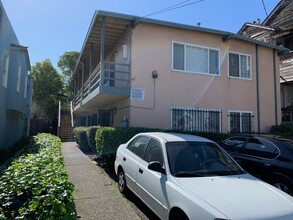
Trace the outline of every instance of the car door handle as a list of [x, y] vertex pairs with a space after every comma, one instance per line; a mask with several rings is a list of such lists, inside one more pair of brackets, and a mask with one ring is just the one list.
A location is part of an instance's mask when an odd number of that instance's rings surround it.
[[126, 159], [127, 158], [123, 157], [123, 161], [126, 161]]
[[265, 167], [271, 167], [271, 164], [265, 163], [267, 164], [264, 164]]
[[139, 173], [141, 173], [142, 175], [143, 171], [140, 167], [139, 169]]

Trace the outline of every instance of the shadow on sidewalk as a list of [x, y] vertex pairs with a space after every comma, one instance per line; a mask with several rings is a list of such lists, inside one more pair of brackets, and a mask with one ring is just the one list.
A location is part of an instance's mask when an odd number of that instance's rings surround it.
[[[140, 217], [143, 220], [159, 220], [159, 218], [141, 201], [134, 193], [130, 192], [126, 194], [128, 195], [121, 195], [126, 198], [130, 205]], [[82, 149], [80, 150], [86, 155], [100, 167], [111, 180], [115, 188], [116, 186], [118, 191], [117, 180], [118, 180], [114, 170], [114, 162], [112, 166], [106, 165], [103, 160], [99, 159], [97, 155], [90, 150], [86, 150]]]

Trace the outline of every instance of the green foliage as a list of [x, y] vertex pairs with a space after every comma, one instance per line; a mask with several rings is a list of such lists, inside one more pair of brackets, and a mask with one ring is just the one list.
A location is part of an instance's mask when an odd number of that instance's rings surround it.
[[75, 127], [73, 130], [73, 135], [76, 142], [79, 146], [82, 149], [87, 150], [89, 149], [87, 137], [87, 127]]
[[61, 56], [60, 57], [58, 62], [58, 66], [61, 70], [63, 75], [62, 78], [63, 83], [64, 81], [64, 93], [66, 97], [64, 101], [67, 103], [69, 103], [70, 99], [70, 78], [72, 74], [74, 71], [79, 56], [79, 52], [75, 51], [69, 51], [71, 52], [66, 52]]
[[35, 101], [41, 109], [47, 116], [50, 121], [57, 117], [58, 111], [58, 104], [63, 92], [63, 83], [61, 79], [61, 75], [59, 75], [57, 71], [53, 66], [50, 60], [46, 59], [46, 60], [42, 62], [38, 62], [32, 67], [30, 76], [31, 75], [33, 83], [33, 101]]
[[289, 138], [293, 139], [293, 125], [287, 124], [281, 124], [283, 125], [273, 126], [272, 127], [270, 131], [271, 134], [278, 135], [282, 137]]
[[101, 128], [99, 127], [101, 126], [91, 126], [89, 127], [77, 127], [73, 129], [73, 135], [77, 144], [78, 144], [81, 149], [86, 150], [91, 150], [92, 152], [96, 152], [96, 142], [95, 138], [97, 129]]
[[98, 154], [102, 156], [106, 156], [115, 154], [117, 149], [120, 144], [125, 143], [131, 138], [135, 135], [139, 133], [146, 132], [163, 131], [165, 131], [161, 129], [141, 128], [119, 128], [107, 127], [103, 127], [99, 129], [98, 128], [96, 135], [96, 149]]
[[157, 129], [147, 128], [117, 128], [107, 127], [103, 127], [99, 129], [98, 128], [96, 135], [96, 144], [97, 152], [101, 155], [111, 155], [115, 154], [117, 149], [119, 145], [125, 143], [136, 134], [144, 132], [163, 132], [182, 133], [195, 135], [205, 137], [218, 143], [222, 140], [228, 137], [228, 134], [216, 133], [190, 132], [186, 132], [170, 130]]
[[70, 52], [66, 52], [61, 56], [59, 57], [58, 66], [61, 70], [63, 75], [66, 77], [70, 77], [74, 70], [77, 63], [78, 58], [79, 56], [79, 52], [77, 51], [68, 51]]
[[82, 149], [86, 149], [86, 150], [90, 149], [97, 153], [101, 160], [102, 158], [107, 165], [113, 165], [113, 160], [114, 162], [116, 152], [119, 145], [125, 143], [135, 135], [139, 133], [146, 132], [162, 132], [183, 133], [201, 136], [212, 140], [218, 143], [229, 136], [228, 134], [216, 133], [208, 133], [190, 132], [186, 132], [170, 130], [149, 128], [144, 128], [140, 127], [136, 128], [124, 128], [102, 127], [93, 127], [76, 127], [73, 132], [76, 141]]
[[63, 158], [61, 154], [61, 141], [58, 137], [45, 133], [37, 135], [20, 157], [12, 162], [10, 166], [3, 172], [0, 178], [0, 219], [76, 219], [76, 214], [73, 199], [74, 186], [68, 181], [68, 177], [64, 168]]
[[97, 129], [101, 128], [99, 127], [101, 126], [89, 126], [91, 127], [87, 127], [86, 131], [87, 141], [88, 147], [94, 152], [96, 152], [96, 140], [95, 138]]

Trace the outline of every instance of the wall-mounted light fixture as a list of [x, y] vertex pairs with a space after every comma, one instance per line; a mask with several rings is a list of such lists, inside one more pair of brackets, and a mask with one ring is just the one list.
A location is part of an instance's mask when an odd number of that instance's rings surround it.
[[158, 73], [157, 70], [153, 70], [152, 73], [152, 78], [156, 79], [158, 77]]

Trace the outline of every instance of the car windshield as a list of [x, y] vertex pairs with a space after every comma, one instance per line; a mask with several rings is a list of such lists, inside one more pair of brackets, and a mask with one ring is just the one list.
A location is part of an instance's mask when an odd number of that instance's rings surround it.
[[181, 141], [179, 142], [170, 142], [166, 143], [166, 147], [169, 165], [171, 174], [177, 177], [193, 177], [212, 176], [235, 175], [246, 173], [227, 155], [227, 153], [220, 148], [215, 144], [210, 142], [185, 142]]

